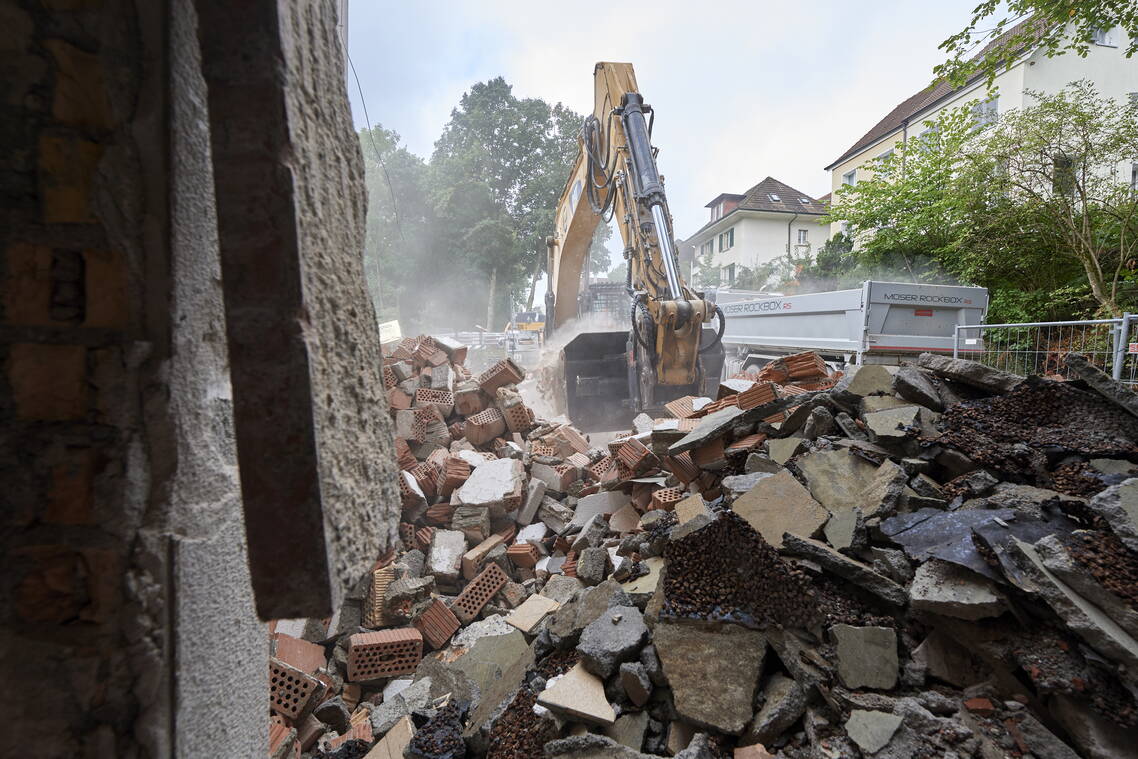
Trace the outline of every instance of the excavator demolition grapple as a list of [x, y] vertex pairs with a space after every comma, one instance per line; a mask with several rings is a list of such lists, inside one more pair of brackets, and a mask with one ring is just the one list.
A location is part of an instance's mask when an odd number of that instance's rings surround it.
[[670, 400], [690, 394], [714, 396], [724, 358], [721, 342], [725, 320], [719, 308], [688, 287], [681, 278], [668, 204], [650, 140], [654, 115], [639, 93], [632, 64], [604, 62], [595, 65], [595, 108], [583, 123], [578, 157], [558, 203], [555, 236], [547, 239], [549, 283], [546, 306], [546, 331], [551, 336], [579, 317], [582, 299], [582, 270], [597, 224], [615, 219], [623, 240], [628, 272], [625, 287], [630, 324], [628, 329], [579, 333], [567, 343], [562, 353], [566, 409], [571, 419], [582, 428], [592, 430], [627, 428], [632, 415], [646, 410], [650, 414]]

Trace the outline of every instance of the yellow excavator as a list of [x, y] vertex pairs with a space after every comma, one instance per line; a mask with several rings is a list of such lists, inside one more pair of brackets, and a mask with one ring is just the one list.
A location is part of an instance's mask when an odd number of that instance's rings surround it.
[[[680, 275], [670, 212], [651, 141], [654, 113], [641, 96], [631, 63], [600, 62], [594, 68], [595, 107], [582, 126], [577, 160], [560, 198], [555, 217], [556, 235], [547, 239], [549, 284], [546, 300], [547, 338], [590, 310], [599, 299], [582, 282], [582, 270], [597, 224], [614, 220], [623, 239], [627, 273], [624, 302], [631, 322], [627, 331], [582, 332], [569, 341], [563, 351], [565, 398], [570, 418], [585, 429], [616, 429], [638, 412], [656, 410], [666, 402], [685, 395], [714, 395], [723, 363], [722, 334], [725, 326], [722, 310], [686, 285]], [[706, 326], [718, 319], [716, 330]]]

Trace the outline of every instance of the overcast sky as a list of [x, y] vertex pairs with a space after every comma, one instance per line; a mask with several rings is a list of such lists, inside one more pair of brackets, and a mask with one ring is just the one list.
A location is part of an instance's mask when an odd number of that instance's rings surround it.
[[[678, 236], [687, 237], [707, 221], [706, 203], [721, 192], [742, 193], [769, 174], [816, 198], [830, 191], [829, 174], [822, 170], [895, 105], [930, 82], [932, 67], [943, 59], [936, 45], [965, 25], [976, 0], [938, 0], [934, 2], [819, 0], [809, 3], [719, 0], [715, 2], [550, 2], [503, 0], [450, 0], [434, 3], [379, 0], [350, 0], [349, 46], [372, 122], [398, 132], [410, 150], [427, 158], [452, 108], [472, 83], [502, 75], [519, 96], [536, 96], [587, 113], [593, 106], [593, 64], [600, 60], [633, 62], [642, 94], [656, 110], [654, 137]], [[365, 123], [353, 80], [350, 90], [357, 127]]]

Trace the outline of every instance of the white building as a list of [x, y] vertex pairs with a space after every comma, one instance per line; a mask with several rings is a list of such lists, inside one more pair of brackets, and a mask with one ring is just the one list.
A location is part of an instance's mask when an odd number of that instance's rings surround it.
[[[939, 82], [905, 99], [825, 168], [831, 172], [831, 188], [834, 193], [843, 185], [854, 184], [867, 176], [866, 162], [892, 152], [897, 145], [931, 128], [931, 123], [943, 109], [957, 107], [974, 100], [979, 101], [975, 113], [982, 122], [995, 121], [1008, 110], [1033, 105], [1028, 91], [1054, 94], [1073, 82], [1084, 79], [1093, 83], [1100, 95], [1138, 103], [1138, 56], [1126, 58], [1127, 37], [1121, 27], [1098, 34], [1085, 58], [1070, 52], [1049, 58], [1044, 50], [1036, 46], [1027, 46], [1007, 70], [1001, 69], [994, 81], [995, 94], [989, 98], [985, 74], [976, 75], [963, 87], [955, 89], [945, 82]], [[991, 47], [1020, 32], [1029, 21], [1025, 21], [1010, 30], [976, 55], [981, 59]], [[1138, 183], [1138, 155], [1132, 165], [1121, 168]], [[841, 229], [836, 223], [831, 231], [836, 234]]]
[[742, 194], [721, 194], [708, 203], [711, 218], [706, 225], [686, 239], [685, 244], [693, 247], [698, 267], [709, 261], [720, 270], [723, 284], [731, 286], [743, 269], [754, 269], [789, 253], [797, 257], [813, 254], [830, 238], [829, 228], [818, 221], [827, 213], [826, 204], [769, 176]]

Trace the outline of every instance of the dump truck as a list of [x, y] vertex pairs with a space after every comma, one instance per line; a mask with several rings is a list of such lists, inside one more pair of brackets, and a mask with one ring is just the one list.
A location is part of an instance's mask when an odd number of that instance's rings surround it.
[[[983, 324], [988, 302], [987, 289], [980, 287], [904, 283], [869, 280], [859, 288], [795, 295], [782, 295], [724, 289], [709, 294], [722, 311], [726, 324], [722, 340], [726, 354], [724, 375], [758, 368], [782, 356], [812, 349], [837, 366], [845, 364], [894, 364], [923, 352], [953, 353], [955, 326]], [[971, 351], [983, 349], [978, 343], [966, 346]]]

